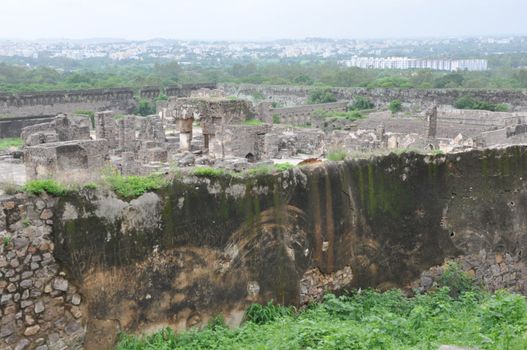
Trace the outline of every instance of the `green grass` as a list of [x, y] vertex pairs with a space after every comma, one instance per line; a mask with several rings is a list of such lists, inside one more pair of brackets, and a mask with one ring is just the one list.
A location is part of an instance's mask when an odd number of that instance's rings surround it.
[[23, 140], [20, 138], [2, 138], [4, 139], [0, 139], [0, 150], [1, 150], [9, 148], [14, 147], [18, 148], [23, 146]]
[[500, 291], [493, 295], [479, 291], [466, 291], [453, 299], [447, 286], [433, 293], [407, 298], [398, 289], [382, 293], [368, 290], [338, 297], [330, 294], [326, 295], [322, 303], [316, 304], [297, 314], [288, 309], [270, 304], [266, 306], [252, 306], [248, 309], [244, 323], [237, 329], [231, 330], [216, 318], [202, 331], [192, 330], [178, 335], [168, 329], [144, 338], [122, 335], [117, 346], [117, 350], [168, 349], [337, 349], [419, 350], [424, 349], [436, 350], [443, 344], [473, 347], [488, 350], [527, 350], [527, 303], [525, 297]]
[[42, 180], [32, 180], [26, 183], [23, 187], [24, 191], [31, 194], [38, 195], [45, 192], [52, 195], [59, 196], [64, 196], [67, 192], [67, 188], [60, 184], [54, 180], [50, 179], [44, 179]]
[[327, 159], [331, 161], [341, 161], [345, 159], [348, 155], [348, 153], [346, 150], [342, 149], [334, 148], [336, 149], [331, 149], [329, 150], [327, 155]]
[[264, 122], [260, 120], [256, 119], [249, 119], [244, 121], [244, 125], [256, 126], [264, 124]]
[[114, 192], [123, 197], [128, 198], [137, 197], [147, 192], [157, 190], [168, 184], [166, 180], [162, 175], [155, 175], [143, 176], [132, 176], [110, 175], [104, 178]]
[[250, 176], [266, 175], [271, 174], [275, 172], [281, 172], [286, 171], [295, 167], [295, 165], [290, 163], [285, 162], [287, 163], [267, 164], [258, 165], [248, 168], [244, 173]]
[[285, 163], [280, 163], [274, 164], [274, 168], [278, 171], [286, 171], [291, 169], [295, 167], [295, 165], [287, 162]]
[[203, 166], [201, 167], [196, 167], [193, 171], [193, 175], [200, 177], [210, 177], [208, 178], [218, 177], [226, 173], [223, 169], [222, 169]]

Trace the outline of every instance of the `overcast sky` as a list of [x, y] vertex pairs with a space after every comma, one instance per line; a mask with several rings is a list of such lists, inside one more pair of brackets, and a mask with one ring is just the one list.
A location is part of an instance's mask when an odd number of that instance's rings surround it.
[[339, 38], [429, 37], [448, 36], [465, 36], [497, 34], [527, 34], [527, 0], [0, 0], [0, 37], [28, 39], [47, 38], [111, 38], [144, 39], [158, 37], [180, 39], [218, 39], [243, 40], [316, 37]]

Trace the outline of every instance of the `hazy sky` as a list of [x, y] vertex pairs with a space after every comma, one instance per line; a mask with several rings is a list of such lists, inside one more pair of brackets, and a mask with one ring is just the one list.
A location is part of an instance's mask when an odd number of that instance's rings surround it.
[[233, 40], [318, 37], [345, 38], [367, 38], [483, 35], [490, 34], [527, 34], [527, 0], [0, 0], [0, 38], [91, 38], [96, 37], [138, 39], [158, 37], [181, 39], [229, 39]]

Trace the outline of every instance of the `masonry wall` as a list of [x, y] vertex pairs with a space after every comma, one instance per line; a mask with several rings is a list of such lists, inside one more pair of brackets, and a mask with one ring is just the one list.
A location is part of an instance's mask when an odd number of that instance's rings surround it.
[[56, 115], [51, 116], [46, 116], [27, 118], [0, 118], [0, 138], [11, 138], [20, 137], [23, 128], [29, 126], [37, 124], [51, 122]]
[[[474, 151], [444, 156], [427, 156], [410, 153], [342, 163], [329, 163], [297, 168], [277, 174], [243, 178], [224, 176], [205, 178], [189, 177], [174, 181], [164, 189], [127, 201], [107, 192], [86, 189], [60, 198], [54, 203], [37, 204], [38, 198], [20, 198], [0, 211], [8, 233], [14, 237], [1, 257], [16, 249], [1, 265], [2, 313], [16, 319], [22, 309], [14, 330], [0, 331], [0, 344], [14, 344], [25, 339], [33, 344], [41, 337], [46, 344], [59, 340], [67, 342], [78, 327], [69, 321], [86, 327], [86, 334], [75, 339], [87, 349], [111, 348], [119, 331], [142, 333], [169, 326], [179, 329], [205, 325], [211, 316], [222, 313], [231, 326], [240, 323], [245, 308], [251, 303], [272, 300], [282, 303], [299, 305], [320, 298], [324, 291], [363, 287], [389, 288], [406, 286], [448, 257], [465, 256], [484, 282], [507, 287], [526, 286], [527, 211], [527, 147], [511, 147], [503, 150]], [[49, 328], [28, 331], [24, 313], [35, 314], [34, 306], [21, 306], [22, 280], [38, 278], [20, 274], [31, 268], [30, 250], [15, 244], [17, 238], [43, 226], [52, 242], [48, 251], [56, 266], [37, 289], [42, 292], [27, 297], [34, 303], [42, 301], [45, 309], [58, 307], [65, 321], [35, 319], [38, 325], [51, 321]], [[26, 226], [24, 218], [30, 205], [39, 209]], [[509, 264], [514, 274], [504, 272]], [[5, 292], [11, 282], [15, 286]]]
[[335, 103], [330, 103], [306, 105], [282, 108], [273, 108], [270, 112], [273, 117], [276, 116], [280, 119], [280, 123], [294, 125], [299, 125], [301, 126], [312, 123], [312, 119], [316, 116], [316, 112], [320, 111], [329, 112], [335, 111], [336, 112], [345, 112], [348, 104], [347, 102], [339, 102]]
[[[358, 96], [368, 97], [376, 106], [384, 106], [394, 99], [399, 99], [411, 107], [414, 106], [427, 107], [437, 104], [444, 104], [451, 105], [460, 97], [465, 96], [469, 96], [479, 100], [495, 103], [507, 103], [511, 105], [513, 110], [527, 110], [527, 90], [493, 90], [471, 89], [397, 89], [379, 88], [375, 89], [359, 88], [331, 88], [338, 99], [350, 101], [354, 100]], [[277, 86], [246, 84], [237, 85], [231, 84], [221, 84], [220, 88], [224, 89], [228, 94], [240, 95], [251, 95], [255, 93], [261, 94], [268, 100], [282, 103], [286, 106], [290, 106], [306, 104], [310, 91], [316, 88], [309, 87], [289, 86]]]
[[[11, 137], [20, 137], [21, 128], [50, 120], [36, 120], [40, 118], [50, 118], [59, 114], [73, 114], [79, 111], [100, 111], [111, 110], [117, 113], [127, 114], [132, 113], [137, 104], [134, 98], [134, 90], [129, 88], [116, 88], [112, 89], [98, 89], [42, 92], [11, 94], [0, 93], [0, 138]], [[204, 88], [215, 88], [216, 84], [208, 83], [201, 84], [184, 84], [180, 86], [158, 87], [146, 87], [138, 91], [139, 97], [145, 99], [155, 99], [163, 93], [167, 96], [190, 96], [192, 91]]]

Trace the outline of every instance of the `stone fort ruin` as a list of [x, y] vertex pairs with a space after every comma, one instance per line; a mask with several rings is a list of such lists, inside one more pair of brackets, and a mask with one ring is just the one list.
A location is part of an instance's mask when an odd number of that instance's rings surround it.
[[[168, 181], [160, 190], [127, 198], [106, 188], [77, 186], [65, 196], [0, 193], [0, 308], [0, 349], [112, 349], [120, 332], [139, 334], [163, 327], [181, 330], [205, 326], [215, 315], [223, 314], [228, 325], [238, 326], [248, 305], [273, 300], [300, 307], [322, 298], [324, 291], [339, 291], [354, 288], [413, 288], [424, 291], [432, 288], [446, 259], [454, 259], [491, 291], [503, 288], [527, 295], [525, 203], [527, 109], [514, 98], [497, 101], [510, 103], [512, 112], [491, 112], [454, 109], [446, 99], [428, 96], [420, 106], [413, 92], [393, 92], [407, 105], [398, 115], [385, 110], [387, 102], [375, 99], [375, 110], [364, 112], [364, 119], [352, 120], [330, 116], [347, 111], [355, 96], [340, 95], [336, 104], [305, 105], [307, 95], [292, 87], [269, 90], [269, 100], [255, 102], [242, 86], [236, 91], [203, 85], [171, 90], [149, 87], [142, 90], [141, 97], [150, 99], [165, 93], [169, 99], [157, 103], [157, 114], [143, 117], [104, 103], [95, 110], [93, 121], [70, 110], [61, 110], [19, 130], [24, 148], [0, 154], [0, 165], [23, 165], [26, 179], [49, 179], [80, 184], [97, 180], [107, 168], [126, 176], [160, 174]], [[335, 149], [348, 152], [344, 162], [321, 162]], [[304, 164], [280, 170], [257, 172], [280, 162]], [[197, 176], [197, 168], [212, 167], [223, 170]], [[414, 149], [423, 153], [393, 151]], [[287, 101], [280, 107], [272, 102]]]

